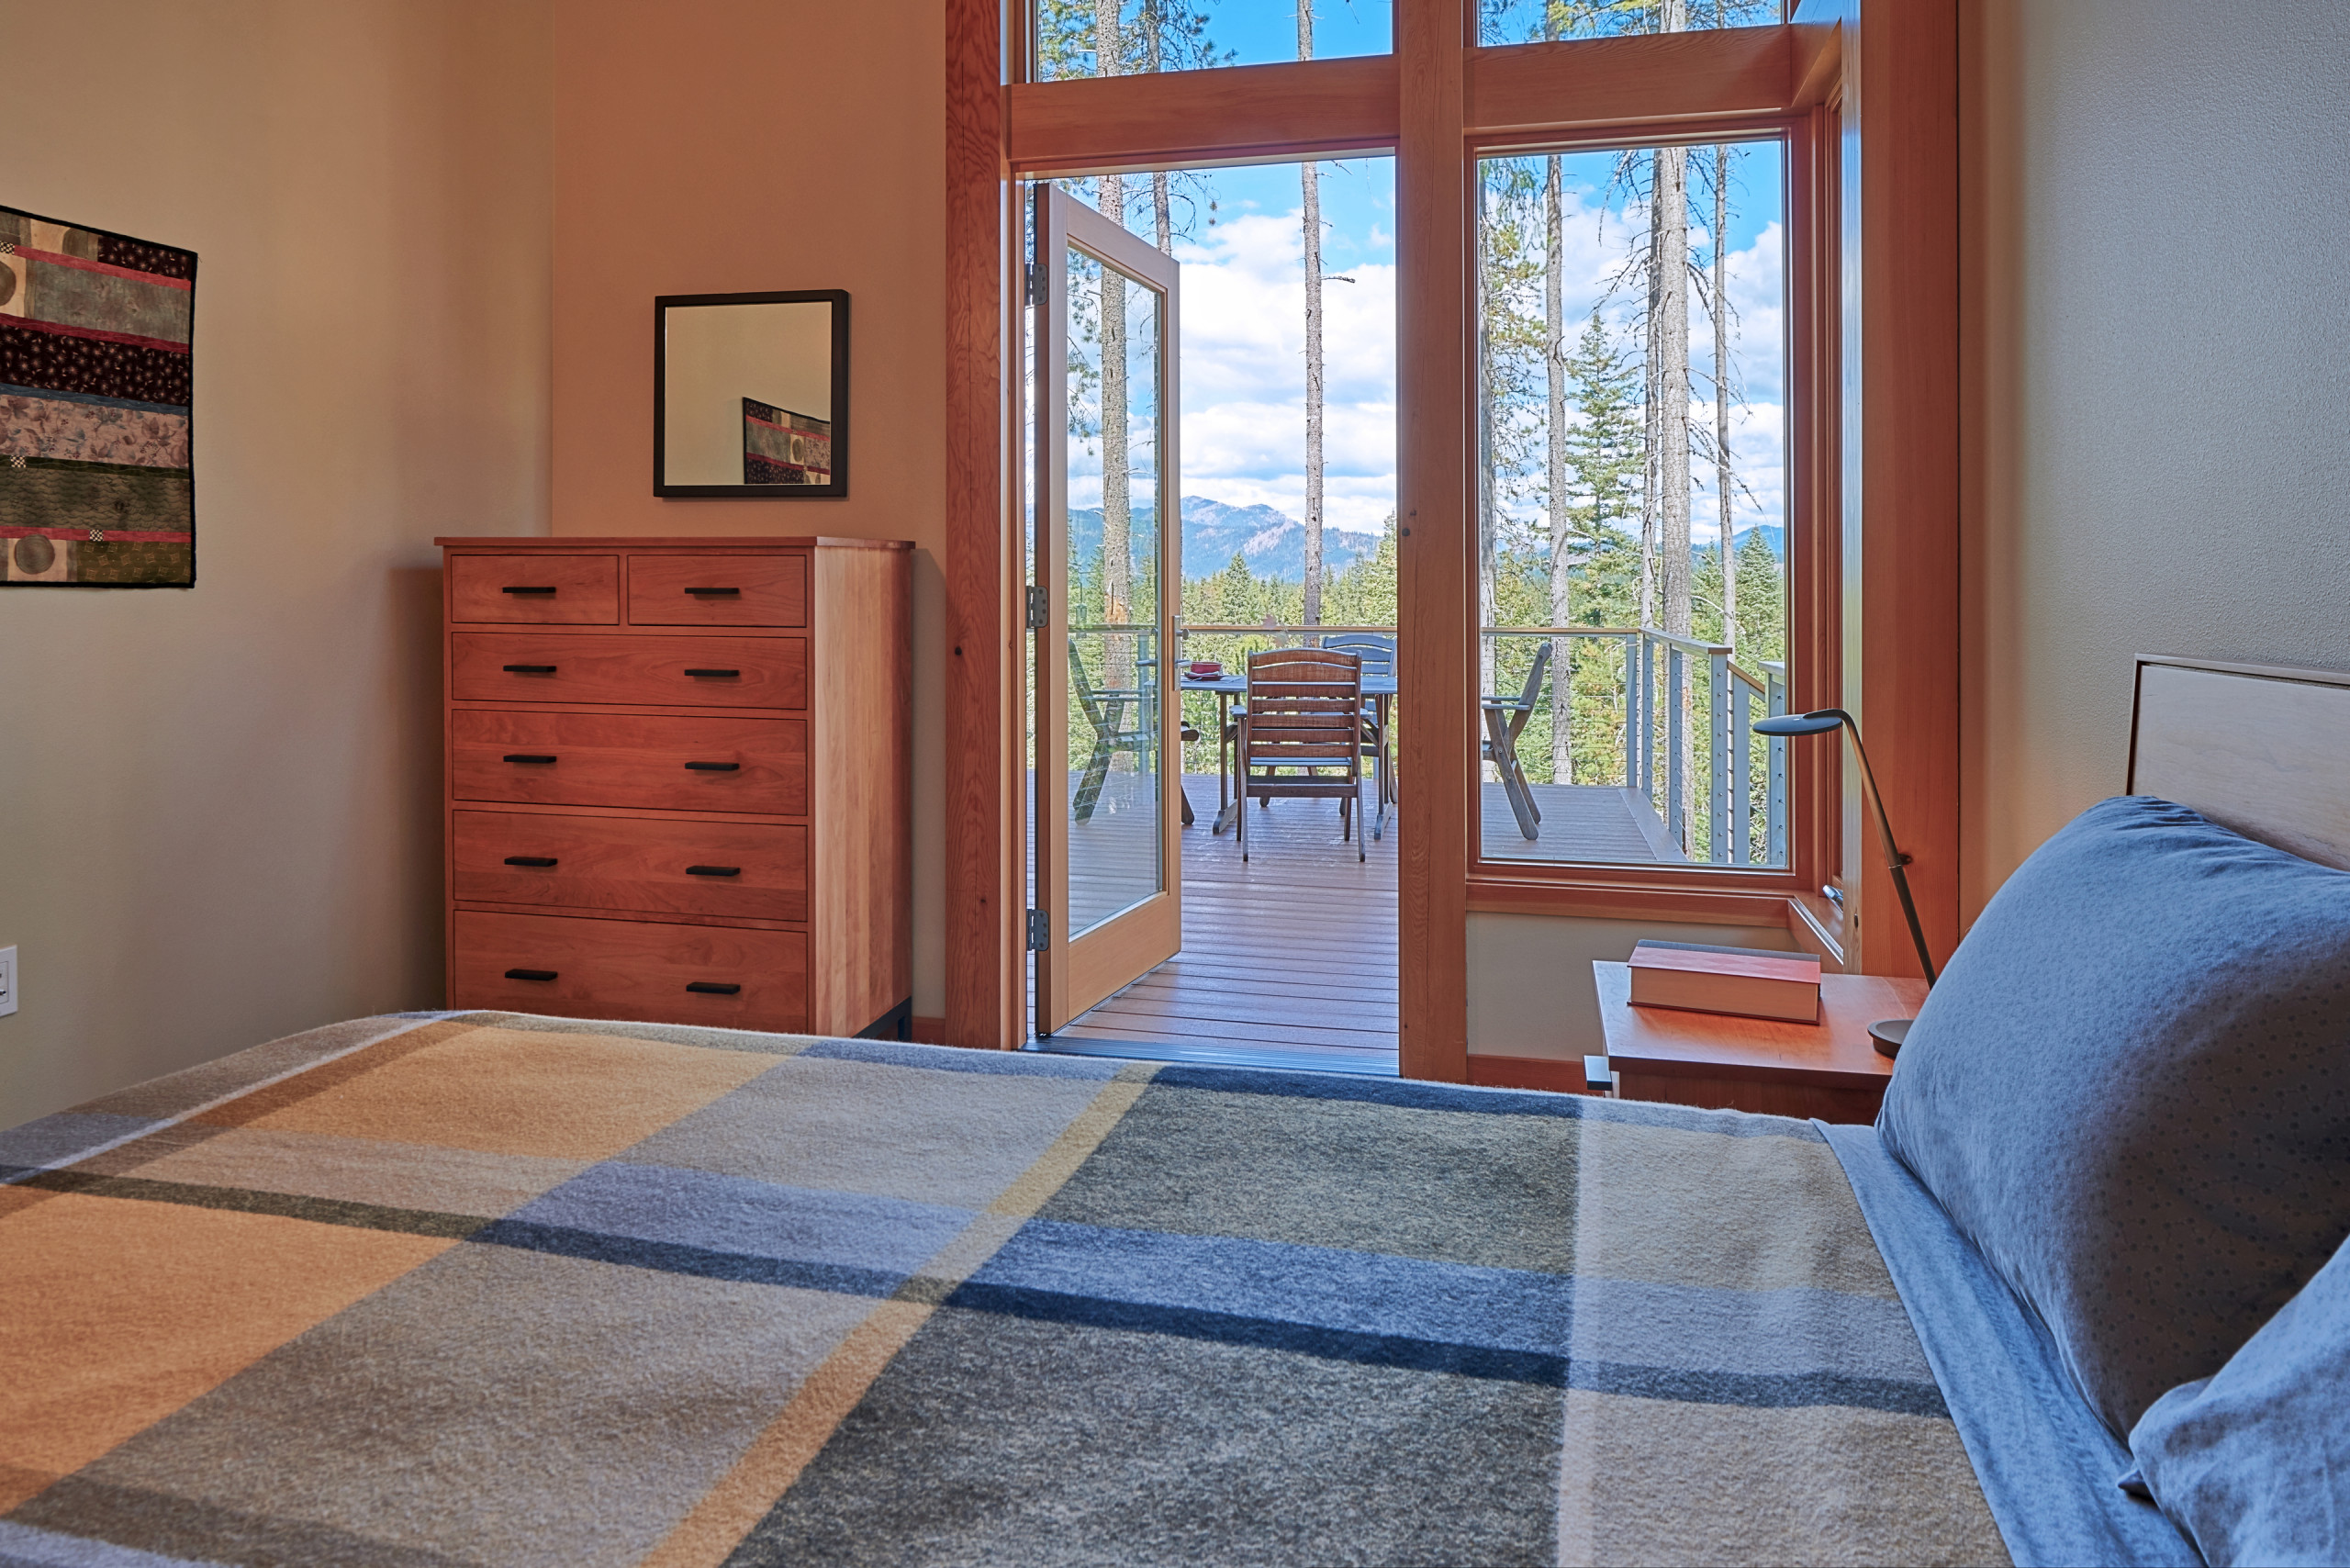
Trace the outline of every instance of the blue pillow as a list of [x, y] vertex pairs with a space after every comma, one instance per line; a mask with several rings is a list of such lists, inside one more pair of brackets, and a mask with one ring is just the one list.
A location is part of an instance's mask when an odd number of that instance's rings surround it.
[[2130, 1434], [2139, 1478], [2166, 1516], [2189, 1535], [2209, 1563], [2336, 1564], [2350, 1562], [2350, 1249], [2343, 1249], [2211, 1378], [2181, 1384], [2157, 1400]]
[[1991, 1266], [2043, 1320], [2082, 1394], [2119, 1438], [2169, 1388], [2212, 1374], [2324, 1264], [2350, 1231], [2350, 877], [2247, 839], [2170, 801], [2131, 796], [2097, 804], [2040, 847], [1989, 902], [1918, 1015], [1888, 1086], [1877, 1128], [1885, 1144], [1928, 1188]]

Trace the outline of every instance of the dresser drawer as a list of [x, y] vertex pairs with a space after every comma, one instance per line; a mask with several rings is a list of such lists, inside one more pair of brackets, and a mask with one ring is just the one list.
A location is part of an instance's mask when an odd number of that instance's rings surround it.
[[449, 560], [452, 622], [554, 624], [616, 624], [620, 618], [620, 561], [617, 555], [532, 554], [506, 555], [453, 554]]
[[466, 901], [793, 921], [809, 919], [808, 830], [805, 826], [595, 817], [460, 810], [453, 813], [454, 897]]
[[808, 811], [807, 723], [805, 720], [623, 715], [459, 709], [451, 715], [453, 790], [457, 800], [803, 816]]
[[629, 563], [628, 621], [638, 625], [804, 627], [807, 623], [808, 559], [805, 555], [711, 554], [633, 555]]
[[453, 1007], [789, 1032], [804, 1031], [808, 1026], [810, 983], [809, 938], [805, 933], [555, 916], [506, 914], [460, 911], [453, 915]]
[[804, 638], [739, 638], [639, 636], [553, 632], [530, 633], [462, 633], [453, 634], [453, 693], [458, 700], [614, 703], [797, 709], [807, 706], [807, 645]]

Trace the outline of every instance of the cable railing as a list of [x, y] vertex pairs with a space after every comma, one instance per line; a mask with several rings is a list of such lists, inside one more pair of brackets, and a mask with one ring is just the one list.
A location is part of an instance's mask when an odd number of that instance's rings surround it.
[[[1517, 750], [1531, 783], [1606, 784], [1629, 789], [1650, 802], [1666, 834], [1694, 862], [1730, 867], [1782, 868], [1789, 864], [1789, 792], [1786, 740], [1753, 734], [1756, 720], [1787, 711], [1788, 686], [1785, 661], [1738, 662], [1732, 646], [1665, 632], [1656, 627], [1488, 626], [1479, 630], [1485, 690], [1506, 698], [1521, 695], [1539, 643], [1552, 644], [1551, 659]], [[1337, 634], [1398, 635], [1393, 624], [1178, 622], [1177, 647], [1183, 660], [1209, 655], [1236, 666], [1249, 653]], [[1147, 622], [1072, 625], [1071, 646], [1085, 648], [1087, 664], [1127, 635], [1142, 664], [1152, 663], [1144, 646], [1157, 628]], [[1213, 767], [1214, 737], [1203, 736], [1186, 770]], [[1399, 694], [1393, 724], [1407, 723], [1408, 691]]]

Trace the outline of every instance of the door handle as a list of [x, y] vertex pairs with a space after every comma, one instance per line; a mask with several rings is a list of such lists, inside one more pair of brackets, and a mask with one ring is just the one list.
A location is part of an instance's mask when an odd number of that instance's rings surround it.
[[688, 770], [711, 772], [728, 772], [739, 770], [742, 765], [736, 762], [688, 761], [683, 765]]
[[515, 754], [506, 754], [502, 759], [509, 764], [554, 765], [558, 759], [553, 755]]
[[682, 671], [687, 678], [739, 678], [741, 673], [740, 669], [702, 668], [688, 668]]
[[515, 856], [505, 857], [504, 864], [510, 866], [538, 868], [553, 868], [558, 864], [557, 857], [544, 857]]
[[541, 675], [551, 675], [556, 673], [558, 667], [554, 665], [509, 664], [502, 666], [504, 672]]
[[511, 595], [540, 595], [552, 596], [557, 593], [557, 588], [553, 586], [506, 586], [500, 591]]
[[699, 597], [739, 597], [743, 589], [737, 587], [686, 587], [682, 591], [688, 595]]
[[549, 969], [506, 969], [504, 978], [533, 981], [553, 981], [558, 978], [558, 971]]
[[743, 989], [739, 983], [697, 981], [688, 983], [686, 989], [690, 992], [719, 995], [735, 995]]
[[741, 875], [741, 868], [706, 865], [697, 865], [685, 868], [685, 874], [700, 877], [730, 878]]

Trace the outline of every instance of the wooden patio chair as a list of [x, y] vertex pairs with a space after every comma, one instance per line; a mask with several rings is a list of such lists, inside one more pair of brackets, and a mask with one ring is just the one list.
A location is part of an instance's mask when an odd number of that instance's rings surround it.
[[1250, 798], [1337, 799], [1340, 803], [1342, 842], [1350, 837], [1358, 844], [1359, 860], [1366, 858], [1361, 836], [1353, 832], [1362, 779], [1363, 739], [1361, 659], [1356, 652], [1301, 647], [1256, 653], [1248, 656], [1247, 698], [1239, 727], [1241, 802], [1239, 835], [1244, 863], [1248, 858], [1246, 804]]
[[[1377, 811], [1372, 819], [1372, 837], [1382, 836], [1385, 810], [1396, 801], [1389, 748], [1378, 700], [1368, 696], [1364, 699], [1365, 755], [1373, 760]], [[1360, 656], [1365, 680], [1375, 675], [1393, 678], [1397, 656], [1397, 640], [1393, 636], [1364, 632], [1326, 635], [1319, 645], [1327, 650], [1353, 651]]]
[[1482, 709], [1486, 735], [1481, 745], [1481, 759], [1494, 763], [1522, 834], [1528, 841], [1539, 840], [1539, 812], [1517, 755], [1516, 742], [1535, 710], [1553, 646], [1547, 639], [1539, 644], [1521, 694], [1515, 699], [1489, 695], [1482, 700]]
[[[1069, 648], [1072, 689], [1093, 734], [1092, 749], [1081, 771], [1079, 787], [1072, 803], [1072, 818], [1079, 823], [1091, 821], [1115, 755], [1122, 751], [1147, 757], [1158, 740], [1147, 690], [1141, 689], [1095, 689], [1086, 670], [1075, 643]], [[1186, 827], [1193, 822], [1192, 809], [1179, 784], [1181, 821]], [[1125, 714], [1130, 705], [1136, 710], [1136, 728], [1126, 728]], [[1186, 743], [1198, 739], [1198, 731], [1185, 724], [1181, 736]]]

